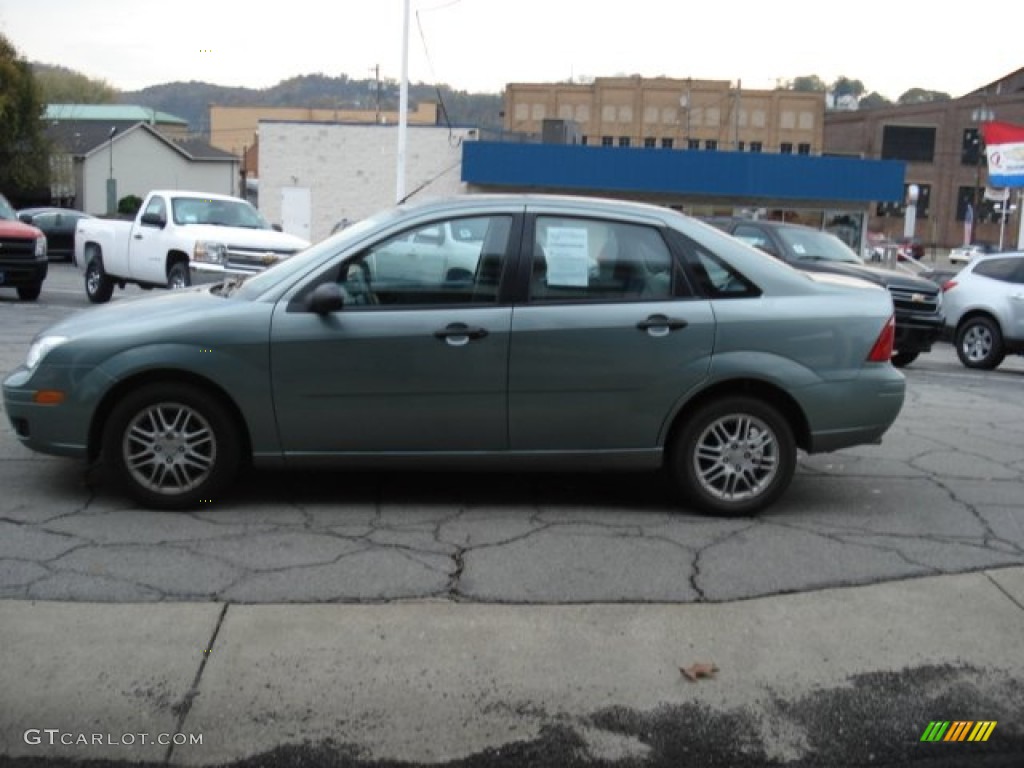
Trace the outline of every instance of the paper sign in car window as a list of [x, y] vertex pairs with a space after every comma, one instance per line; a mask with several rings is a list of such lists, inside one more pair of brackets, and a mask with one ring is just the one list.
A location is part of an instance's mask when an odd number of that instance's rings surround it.
[[588, 230], [580, 227], [549, 227], [547, 231], [544, 248], [547, 262], [546, 278], [548, 286], [561, 286], [584, 287], [588, 285], [589, 267], [590, 263], [588, 247]]

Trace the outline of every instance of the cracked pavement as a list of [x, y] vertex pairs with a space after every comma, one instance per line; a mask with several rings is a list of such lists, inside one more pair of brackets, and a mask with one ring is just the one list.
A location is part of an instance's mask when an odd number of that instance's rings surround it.
[[[35, 455], [19, 446], [4, 418], [0, 435], [0, 598], [117, 602], [207, 600], [244, 603], [378, 602], [432, 597], [486, 603], [714, 602], [1020, 564], [1024, 561], [1024, 405], [1019, 396], [1024, 378], [1024, 358], [1010, 358], [995, 372], [963, 369], [949, 345], [941, 345], [907, 369], [908, 397], [903, 412], [881, 445], [801, 458], [797, 478], [779, 503], [758, 518], [729, 520], [697, 516], [678, 506], [660, 477], [645, 474], [521, 475], [428, 473], [250, 472], [218, 506], [186, 514], [141, 510], [111, 491], [100, 470], [88, 471], [81, 462]], [[19, 362], [36, 328], [75, 307], [74, 285], [47, 304], [0, 303], [12, 329], [0, 347], [0, 363], [8, 370]]]

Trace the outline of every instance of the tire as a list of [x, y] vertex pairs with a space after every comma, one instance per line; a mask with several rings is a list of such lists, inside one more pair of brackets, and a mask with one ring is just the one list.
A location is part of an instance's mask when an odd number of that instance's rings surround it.
[[701, 511], [722, 516], [739, 516], [755, 514], [777, 500], [790, 484], [796, 467], [796, 445], [791, 426], [776, 408], [758, 399], [740, 396], [731, 396], [708, 402], [678, 431], [670, 448], [668, 463], [669, 474], [686, 499]]
[[167, 276], [167, 287], [172, 290], [186, 288], [191, 285], [188, 263], [184, 261], [175, 261], [168, 267]]
[[189, 509], [209, 503], [231, 484], [240, 466], [240, 439], [236, 428], [226, 409], [215, 396], [193, 385], [174, 383], [157, 383], [144, 386], [122, 397], [111, 413], [105, 425], [102, 448], [103, 458], [115, 482], [137, 501], [147, 507], [170, 510]]
[[17, 287], [17, 293], [20, 300], [27, 301], [36, 301], [40, 295], [42, 287], [41, 282]]
[[1006, 356], [1001, 332], [997, 322], [986, 316], [975, 316], [961, 323], [956, 332], [955, 343], [957, 355], [964, 366], [974, 369], [992, 370], [999, 366]]
[[902, 368], [915, 361], [919, 356], [920, 352], [904, 352], [896, 351], [890, 360], [895, 367]]
[[93, 303], [104, 303], [110, 300], [113, 292], [114, 284], [113, 280], [104, 272], [99, 255], [93, 252], [92, 259], [87, 252], [88, 261], [85, 272], [85, 288], [88, 299]]

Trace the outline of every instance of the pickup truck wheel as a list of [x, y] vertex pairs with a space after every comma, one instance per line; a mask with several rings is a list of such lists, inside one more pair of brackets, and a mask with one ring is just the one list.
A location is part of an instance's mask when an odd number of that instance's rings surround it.
[[154, 383], [140, 388], [123, 396], [111, 413], [104, 429], [102, 451], [114, 479], [133, 498], [147, 507], [162, 509], [187, 509], [212, 500], [232, 482], [240, 463], [240, 440], [235, 426], [224, 407], [215, 396], [196, 386], [178, 383]]
[[167, 279], [169, 289], [179, 289], [189, 287], [191, 284], [189, 270], [187, 263], [180, 261], [176, 261], [168, 268]]
[[726, 516], [751, 515], [768, 506], [782, 494], [791, 482], [796, 466], [796, 444], [789, 422], [776, 408], [758, 399], [740, 396], [729, 396], [706, 403], [676, 434], [668, 455], [667, 470], [687, 501], [705, 512]]
[[27, 301], [35, 301], [39, 296], [41, 292], [42, 284], [40, 283], [20, 286], [17, 289], [17, 293], [20, 300]]
[[85, 286], [87, 297], [92, 303], [104, 303], [110, 300], [113, 292], [114, 282], [104, 271], [101, 263], [98, 257], [94, 257], [89, 260], [85, 273]]

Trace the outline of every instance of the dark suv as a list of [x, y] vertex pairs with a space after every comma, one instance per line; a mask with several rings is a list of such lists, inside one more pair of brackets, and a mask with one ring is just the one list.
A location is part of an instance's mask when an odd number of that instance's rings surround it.
[[6, 198], [0, 195], [0, 287], [15, 287], [20, 299], [29, 301], [37, 299], [48, 270], [47, 243], [45, 235], [37, 228], [21, 222]]
[[742, 241], [784, 261], [801, 270], [841, 274], [861, 278], [886, 288], [892, 296], [895, 316], [895, 339], [892, 363], [899, 367], [907, 365], [917, 358], [920, 353], [929, 351], [942, 334], [944, 322], [941, 290], [937, 284], [927, 279], [867, 265], [844, 243], [829, 233], [801, 225], [772, 221], [725, 217], [705, 219], [709, 223]]

